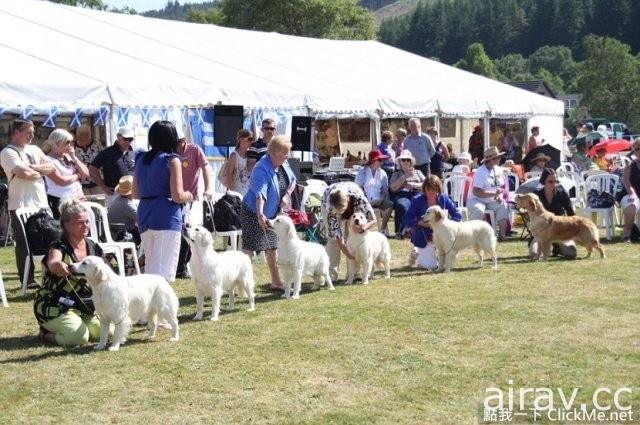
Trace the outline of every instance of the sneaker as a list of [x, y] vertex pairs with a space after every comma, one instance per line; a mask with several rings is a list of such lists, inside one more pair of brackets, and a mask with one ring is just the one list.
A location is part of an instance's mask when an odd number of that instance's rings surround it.
[[181, 271], [176, 273], [176, 278], [181, 279], [190, 279], [191, 277], [190, 273], [186, 270], [185, 271]]
[[628, 237], [623, 237], [622, 240], [623, 243], [631, 243], [630, 237], [626, 236]]
[[387, 229], [386, 228], [381, 230], [380, 229], [380, 233], [381, 233], [386, 237], [388, 238], [389, 237], [389, 233]]
[[395, 235], [395, 239], [398, 240], [402, 240], [404, 237], [402, 233], [396, 233]]
[[411, 267], [415, 267], [417, 262], [418, 254], [419, 253], [415, 250], [412, 250], [409, 257], [408, 266]]

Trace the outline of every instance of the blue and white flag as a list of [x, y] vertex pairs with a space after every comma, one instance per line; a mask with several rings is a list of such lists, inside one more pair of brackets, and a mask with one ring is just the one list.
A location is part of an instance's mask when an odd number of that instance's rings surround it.
[[94, 122], [94, 126], [103, 125], [105, 125], [107, 119], [107, 115], [109, 110], [108, 106], [100, 106], [98, 110], [95, 115]]
[[164, 107], [160, 108], [161, 120], [166, 121], [168, 116], [168, 109]]
[[27, 106], [22, 109], [21, 118], [25, 120], [31, 120], [35, 108], [32, 106]]
[[195, 107], [196, 117], [198, 121], [197, 124], [201, 126], [204, 124], [205, 124], [205, 113], [204, 108], [200, 107], [196, 108]]
[[128, 126], [129, 116], [129, 108], [121, 107], [120, 108], [118, 112], [118, 117], [117, 124], [118, 122], [118, 127], [124, 127]]
[[81, 108], [76, 108], [75, 112], [71, 119], [69, 123], [70, 128], [75, 128], [79, 127], [82, 123], [83, 109]]
[[187, 122], [186, 117], [186, 113], [187, 109], [185, 108], [180, 108], [179, 111], [180, 111], [181, 121], [181, 126], [184, 127], [186, 126]]
[[1, 119], [5, 111], [5, 108], [4, 107], [0, 107], [0, 119]]
[[51, 128], [55, 128], [56, 127], [56, 123], [58, 118], [59, 110], [56, 106], [53, 106], [49, 108], [48, 113], [43, 124], [43, 127]]
[[149, 128], [150, 126], [150, 112], [151, 112], [150, 108], [146, 107], [145, 107], [141, 109], [141, 111], [142, 127]]

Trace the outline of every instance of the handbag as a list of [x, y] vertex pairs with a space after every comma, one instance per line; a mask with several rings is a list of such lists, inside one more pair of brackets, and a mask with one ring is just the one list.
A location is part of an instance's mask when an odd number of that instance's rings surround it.
[[611, 193], [603, 191], [599, 191], [596, 189], [591, 189], [587, 194], [587, 202], [590, 208], [609, 208], [614, 206], [615, 201], [614, 197]]
[[[233, 164], [232, 169], [230, 173], [223, 172], [228, 168], [227, 163], [231, 160], [231, 156], [220, 169], [218, 172], [217, 177], [218, 180], [221, 184], [229, 189], [235, 188], [237, 185], [239, 180], [238, 169], [237, 164]], [[235, 159], [235, 155], [233, 158]]]

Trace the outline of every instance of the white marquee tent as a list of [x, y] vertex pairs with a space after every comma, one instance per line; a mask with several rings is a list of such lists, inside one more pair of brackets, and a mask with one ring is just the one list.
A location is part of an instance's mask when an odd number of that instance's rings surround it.
[[116, 14], [32, 0], [0, 0], [0, 52], [3, 62], [0, 72], [0, 108], [10, 111], [30, 106], [40, 110], [55, 106], [62, 111], [73, 111], [78, 108], [117, 107], [183, 107], [208, 106], [218, 103], [243, 105], [247, 108], [301, 108], [314, 117], [370, 117], [376, 120], [397, 116], [435, 116], [453, 118], [525, 118], [542, 127], [545, 137], [554, 144], [560, 143], [563, 111], [563, 103], [458, 69], [373, 41], [347, 41], [315, 39], [148, 18], [136, 15]]

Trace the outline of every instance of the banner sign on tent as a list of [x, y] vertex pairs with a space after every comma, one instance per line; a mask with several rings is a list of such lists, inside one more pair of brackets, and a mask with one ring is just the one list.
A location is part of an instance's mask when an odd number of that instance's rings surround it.
[[189, 120], [194, 143], [201, 147], [207, 157], [226, 158], [226, 149], [222, 149], [214, 146], [213, 135], [213, 123], [214, 121], [213, 108], [209, 109], [199, 108], [192, 108], [188, 110], [189, 114]]
[[50, 107], [47, 114], [46, 115], [45, 120], [43, 124], [43, 127], [51, 128], [55, 128], [56, 127], [56, 123], [58, 118], [59, 110], [56, 106], [51, 106], [53, 107]]
[[70, 128], [75, 128], [79, 127], [82, 123], [83, 109], [81, 108], [76, 108], [76, 109], [69, 123]]
[[94, 126], [103, 125], [105, 125], [107, 118], [107, 116], [109, 109], [107, 106], [100, 106], [98, 110], [95, 114], [94, 121]]
[[31, 120], [35, 108], [32, 106], [27, 106], [22, 109], [21, 118], [25, 120]]

